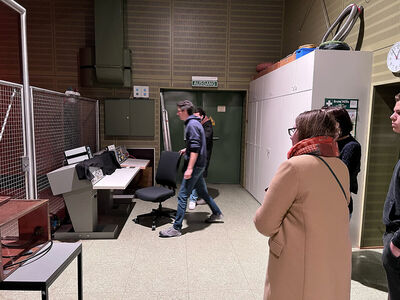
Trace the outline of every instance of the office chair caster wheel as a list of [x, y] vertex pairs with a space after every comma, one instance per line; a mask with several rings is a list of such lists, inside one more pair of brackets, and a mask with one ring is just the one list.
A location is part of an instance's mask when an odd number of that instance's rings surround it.
[[134, 218], [133, 221], [134, 223], [138, 224], [139, 222], [138, 218]]
[[156, 227], [155, 225], [152, 225], [152, 231], [155, 231]]

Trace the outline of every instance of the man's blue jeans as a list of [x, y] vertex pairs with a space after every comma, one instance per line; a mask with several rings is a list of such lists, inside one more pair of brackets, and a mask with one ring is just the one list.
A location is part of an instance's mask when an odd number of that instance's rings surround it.
[[194, 188], [189, 198], [189, 201], [194, 202], [196, 202], [197, 201], [199, 197], [197, 192], [195, 188]]
[[178, 195], [178, 204], [176, 217], [173, 226], [175, 229], [179, 230], [182, 228], [182, 224], [186, 210], [187, 205], [187, 201], [193, 189], [196, 188], [199, 197], [203, 198], [210, 208], [213, 214], [222, 214], [219, 208], [215, 202], [212, 197], [209, 196], [203, 174], [205, 167], [194, 167], [191, 178], [187, 180], [183, 178]]

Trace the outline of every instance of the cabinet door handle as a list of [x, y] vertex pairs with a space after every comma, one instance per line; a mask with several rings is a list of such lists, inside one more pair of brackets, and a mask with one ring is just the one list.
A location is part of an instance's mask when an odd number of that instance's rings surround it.
[[126, 116], [126, 119], [129, 120], [131, 118], [128, 116]]

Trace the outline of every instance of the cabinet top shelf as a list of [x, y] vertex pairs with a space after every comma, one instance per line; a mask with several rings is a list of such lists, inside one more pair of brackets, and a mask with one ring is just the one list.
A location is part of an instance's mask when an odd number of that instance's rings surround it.
[[46, 204], [49, 200], [26, 200], [12, 199], [7, 202], [1, 205], [0, 214], [0, 227], [27, 214], [39, 207]]

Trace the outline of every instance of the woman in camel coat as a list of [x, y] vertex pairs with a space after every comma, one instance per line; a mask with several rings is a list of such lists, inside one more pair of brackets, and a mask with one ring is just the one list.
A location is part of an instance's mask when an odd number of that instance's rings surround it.
[[[265, 300], [350, 300], [351, 266], [351, 245], [349, 237], [349, 212], [347, 207], [350, 199], [349, 192], [349, 175], [346, 165], [338, 158], [339, 154], [335, 139], [338, 135], [338, 126], [334, 118], [322, 110], [313, 110], [299, 115], [296, 120], [296, 127], [291, 129], [293, 146], [288, 154], [288, 159], [280, 166], [267, 191], [262, 206], [258, 209], [254, 220], [257, 230], [265, 236], [269, 236], [269, 256], [264, 295]], [[341, 184], [342, 188], [324, 162], [314, 155], [321, 157], [330, 167], [336, 175]]]

